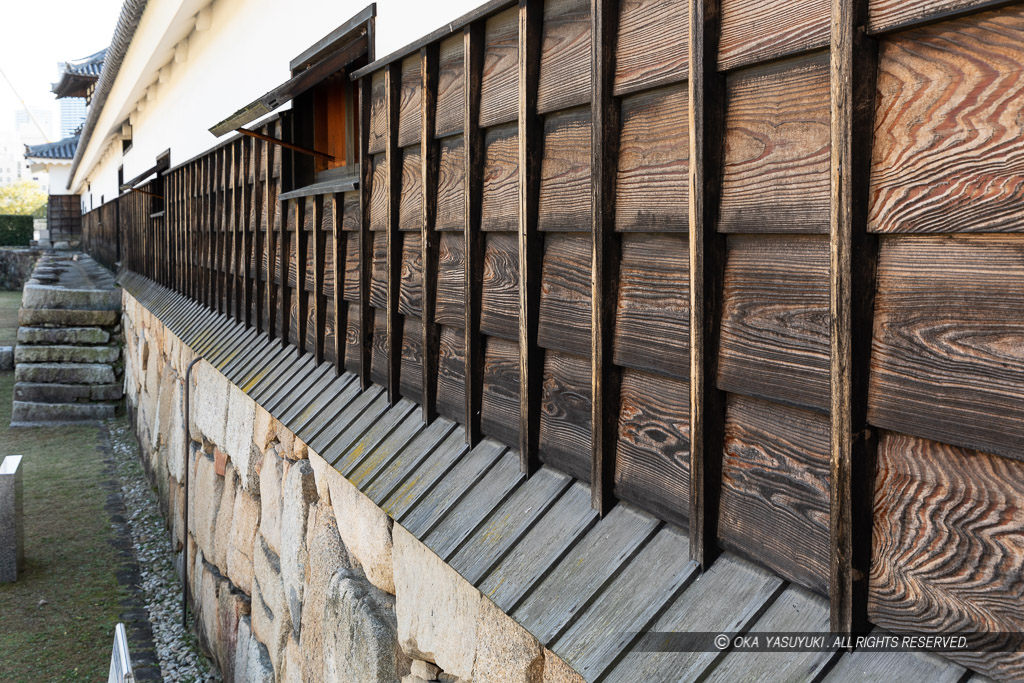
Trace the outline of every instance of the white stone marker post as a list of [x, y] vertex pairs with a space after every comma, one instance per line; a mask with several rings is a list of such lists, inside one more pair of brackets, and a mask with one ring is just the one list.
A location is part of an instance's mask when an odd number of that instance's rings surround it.
[[13, 582], [17, 580], [18, 573], [24, 567], [23, 546], [22, 484], [21, 455], [6, 456], [0, 466], [0, 583]]

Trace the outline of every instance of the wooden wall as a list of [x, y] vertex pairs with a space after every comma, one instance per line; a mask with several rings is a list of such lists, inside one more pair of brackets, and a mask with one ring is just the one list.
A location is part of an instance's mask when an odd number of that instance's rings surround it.
[[[136, 194], [120, 208], [126, 265], [388, 389], [421, 404], [425, 421], [442, 414], [465, 424], [470, 442], [487, 435], [519, 450], [527, 473], [544, 462], [589, 483], [597, 510], [623, 500], [689, 529], [694, 558], [709, 566], [718, 547], [732, 549], [831, 599], [833, 629], [846, 630], [871, 622], [897, 631], [1024, 630], [1024, 480], [1024, 87], [1024, 5], [967, 0], [700, 0], [522, 0], [491, 3], [414, 47], [357, 71], [361, 96], [361, 186], [356, 192], [277, 202], [292, 155], [258, 141], [235, 139], [168, 174], [165, 219], [143, 218]], [[996, 677], [1020, 676], [1022, 655], [981, 653], [962, 661]], [[288, 138], [290, 121], [284, 114], [264, 130]]]

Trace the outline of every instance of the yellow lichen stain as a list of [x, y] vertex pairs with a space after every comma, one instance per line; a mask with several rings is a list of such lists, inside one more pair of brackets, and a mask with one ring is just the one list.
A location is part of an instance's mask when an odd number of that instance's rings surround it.
[[251, 379], [247, 384], [241, 388], [244, 393], [248, 393], [266, 374], [269, 368], [264, 368]]

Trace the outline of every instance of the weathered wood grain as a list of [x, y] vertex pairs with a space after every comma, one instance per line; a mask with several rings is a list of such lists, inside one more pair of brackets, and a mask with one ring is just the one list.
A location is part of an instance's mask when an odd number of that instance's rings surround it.
[[539, 456], [540, 460], [583, 481], [590, 481], [592, 441], [590, 364], [587, 359], [562, 353], [548, 351], [545, 355], [539, 435]]
[[689, 385], [684, 382], [626, 369], [622, 374], [620, 394], [619, 436], [615, 474], [615, 495], [663, 519], [685, 526], [689, 511], [689, 456], [690, 440], [689, 417]]
[[464, 242], [462, 234], [442, 233], [439, 244], [437, 295], [435, 319], [438, 324], [460, 328], [464, 327], [463, 306], [465, 286]]
[[[859, 683], [865, 680], [904, 680], [912, 678], [918, 680], [927, 680], [936, 683], [961, 683], [968, 675], [964, 668], [935, 653], [927, 652], [880, 652], [861, 649], [845, 654], [829, 672], [824, 681], [831, 683]], [[870, 632], [870, 636], [880, 638], [894, 635], [882, 629], [875, 628]]]
[[618, 170], [616, 178], [615, 224], [618, 231], [686, 231], [688, 224], [688, 162], [687, 87], [683, 85], [663, 88], [623, 98], [621, 102]]
[[1024, 236], [884, 237], [880, 249], [869, 393], [868, 421], [881, 427], [1009, 457], [1024, 461], [1024, 404], [1021, 400], [1021, 388], [1024, 384]]
[[484, 32], [484, 56], [480, 98], [479, 126], [484, 127], [493, 126], [515, 120], [517, 115], [518, 43], [518, 8], [511, 8], [487, 19]]
[[371, 345], [370, 375], [371, 381], [387, 387], [388, 375], [388, 347], [387, 324], [387, 309], [372, 308], [373, 318], [373, 323]]
[[517, 229], [518, 203], [518, 129], [516, 125], [508, 125], [487, 130], [484, 137], [484, 153], [483, 186], [481, 229], [487, 231], [513, 231]]
[[420, 102], [422, 86], [420, 57], [418, 53], [403, 59], [401, 66], [401, 74], [398, 139], [398, 146], [403, 147], [420, 143], [421, 131], [421, 109]]
[[588, 106], [546, 116], [544, 122], [538, 215], [538, 229], [544, 231], [591, 232], [591, 113]]
[[[392, 407], [369, 419], [365, 416], [360, 416], [332, 446], [328, 446], [321, 454], [339, 472], [347, 476], [385, 441], [389, 435], [401, 425], [403, 421], [415, 412], [415, 404], [408, 400], [401, 399]], [[373, 404], [367, 412], [373, 414], [377, 404]]]
[[456, 428], [441, 446], [433, 450], [399, 485], [390, 492], [379, 506], [394, 519], [399, 519], [416, 503], [422, 500], [424, 494], [449, 472], [453, 465], [459, 462], [470, 450], [464, 442], [462, 430]]
[[1024, 232], [1024, 120], [1018, 115], [1024, 106], [1024, 92], [1019, 85], [1024, 77], [1024, 8], [1016, 6], [907, 31], [884, 41], [879, 54], [878, 89], [868, 225], [875, 232]]
[[518, 341], [519, 281], [519, 260], [517, 235], [510, 233], [501, 233], [493, 232], [485, 235], [483, 284], [480, 328], [483, 333], [497, 336], [510, 341]]
[[387, 228], [388, 184], [388, 170], [385, 154], [378, 154], [373, 156], [370, 162], [370, 197], [369, 212], [370, 230], [376, 232], [384, 232]]
[[349, 304], [345, 333], [344, 356], [344, 369], [358, 374], [361, 369], [361, 341], [360, 332], [362, 328], [360, 321], [361, 308], [358, 301]]
[[352, 462], [352, 466], [344, 475], [363, 492], [371, 481], [408, 447], [413, 443], [424, 427], [417, 410], [414, 410], [406, 415], [402, 422], [374, 447]]
[[435, 134], [438, 138], [462, 132], [463, 124], [464, 91], [463, 76], [463, 41], [461, 35], [455, 35], [441, 42], [439, 50], [439, 63], [437, 105], [435, 128]]
[[729, 238], [724, 288], [724, 301], [721, 328], [721, 352], [718, 385], [725, 390], [827, 412], [829, 404], [829, 319], [829, 265], [828, 244], [823, 236], [776, 236], [736, 235]]
[[829, 217], [829, 54], [825, 52], [736, 72], [727, 79], [725, 150], [719, 230], [723, 232], [798, 232], [827, 233]]
[[343, 195], [342, 230], [346, 232], [358, 232], [361, 220], [358, 192], [345, 192]]
[[483, 380], [484, 384], [481, 408], [481, 426], [484, 433], [513, 448], [517, 448], [519, 443], [519, 352], [518, 343], [491, 336], [486, 341]]
[[422, 323], [419, 318], [411, 315], [403, 320], [401, 337], [399, 391], [401, 395], [411, 400], [418, 401], [422, 399], [422, 386], [423, 378], [422, 357], [423, 353], [422, 336]]
[[442, 327], [439, 337], [439, 355], [437, 389], [439, 413], [460, 423], [464, 420], [465, 370], [464, 338], [462, 330], [447, 325]]
[[721, 36], [718, 55], [718, 68], [723, 71], [829, 45], [830, 7], [829, 0], [721, 0]]
[[412, 316], [421, 316], [423, 301], [423, 268], [421, 242], [421, 234], [417, 232], [407, 232], [402, 234], [400, 282], [399, 289], [398, 312], [403, 315]]
[[592, 247], [590, 237], [579, 235], [549, 234], [545, 240], [545, 249], [542, 268], [542, 281], [539, 317], [538, 343], [543, 347], [586, 356], [590, 354], [591, 299], [590, 267]]
[[620, 3], [614, 93], [617, 96], [687, 79], [689, 65], [688, 38], [688, 12], [687, 3], [679, 0], [626, 0]]
[[689, 265], [687, 239], [685, 235], [664, 234], [660, 235], [630, 234], [623, 237], [618, 292], [613, 360], [618, 365], [638, 370], [645, 370], [683, 380], [689, 378]]
[[438, 418], [401, 449], [394, 459], [389, 462], [375, 474], [367, 476], [360, 484], [360, 490], [378, 505], [382, 505], [384, 501], [406, 478], [411, 472], [429, 456], [435, 452], [446, 448], [446, 442], [453, 441], [457, 444], [463, 444], [463, 440], [457, 431], [453, 422], [444, 418]]
[[543, 4], [543, 22], [537, 98], [537, 109], [540, 114], [576, 106], [590, 101], [590, 4], [585, 0], [550, 0]]
[[574, 546], [569, 552], [510, 614], [543, 644], [548, 645], [562, 634], [599, 591], [605, 582], [621, 570], [658, 527], [658, 521], [644, 513], [624, 505], [618, 505]]
[[869, 33], [889, 32], [923, 23], [931, 23], [943, 18], [950, 18], [961, 14], [978, 12], [988, 7], [1006, 4], [1005, 0], [869, 0], [867, 29]]
[[387, 120], [385, 96], [385, 69], [376, 71], [370, 78], [369, 104], [368, 153], [373, 154], [384, 152], [386, 148], [387, 136]]
[[[1021, 650], [1024, 612], [1024, 466], [1019, 462], [918, 438], [885, 432], [880, 440], [875, 490], [873, 555], [868, 608], [872, 622], [895, 632], [932, 633], [969, 632], [972, 644], [985, 645], [976, 652], [958, 651], [945, 654], [956, 661], [999, 680], [1015, 680], [1024, 677], [1024, 654]], [[1001, 647], [1016, 651], [998, 652]]]
[[580, 482], [573, 482], [544, 515], [525, 534], [485, 577], [476, 584], [482, 593], [504, 611], [508, 612], [521, 601], [524, 595], [575, 545], [576, 541], [589, 531], [597, 520], [597, 513], [591, 508], [589, 487]]
[[823, 595], [827, 595], [829, 583], [829, 424], [828, 417], [812, 412], [734, 395], [727, 400], [727, 411], [719, 531], [721, 543], [774, 570], [784, 577]]
[[376, 309], [386, 309], [387, 305], [388, 272], [387, 265], [387, 232], [376, 232], [372, 233], [373, 239], [372, 266], [370, 285], [370, 306]]
[[416, 145], [402, 150], [401, 191], [401, 197], [399, 209], [399, 229], [405, 231], [419, 231], [421, 227], [422, 216], [421, 159], [420, 146]]
[[359, 303], [359, 274], [360, 270], [359, 255], [359, 233], [344, 232], [345, 247], [344, 252], [345, 256], [343, 288], [343, 297], [345, 301]]
[[454, 136], [440, 140], [439, 148], [439, 165], [437, 185], [437, 213], [435, 229], [441, 231], [454, 230], [461, 231], [464, 226], [464, 215], [465, 167], [462, 136]]

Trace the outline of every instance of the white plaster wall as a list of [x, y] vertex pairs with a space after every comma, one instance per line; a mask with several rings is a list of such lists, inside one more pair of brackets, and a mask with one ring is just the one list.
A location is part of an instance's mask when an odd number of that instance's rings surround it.
[[[150, 0], [72, 184], [72, 190], [83, 194], [83, 209], [99, 206], [101, 194], [108, 200], [117, 194], [117, 168], [123, 163], [125, 179], [132, 178], [153, 165], [158, 155], [170, 148], [172, 166], [181, 163], [218, 143], [207, 129], [288, 78], [290, 60], [366, 6], [369, 0], [215, 0], [210, 5], [210, 27], [196, 31], [193, 17], [205, 4], [204, 0]], [[438, 3], [415, 0], [377, 0], [376, 51], [378, 58], [394, 51], [478, 6], [481, 0], [448, 0]], [[122, 121], [132, 118], [132, 148], [122, 157], [118, 134]], [[187, 57], [176, 64], [174, 47], [187, 38]]]

